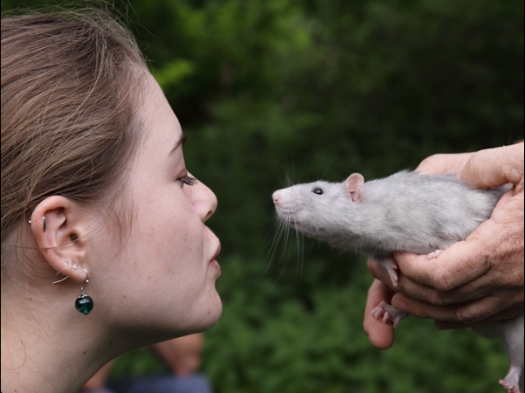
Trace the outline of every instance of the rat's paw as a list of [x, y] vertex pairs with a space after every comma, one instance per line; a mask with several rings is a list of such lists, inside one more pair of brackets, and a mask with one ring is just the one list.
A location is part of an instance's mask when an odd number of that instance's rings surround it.
[[398, 283], [398, 268], [397, 264], [393, 258], [386, 258], [382, 259], [378, 259], [379, 264], [388, 272], [389, 276], [394, 287], [394, 288], [397, 287]]
[[444, 250], [437, 250], [428, 254], [427, 257], [428, 260], [431, 259], [437, 258], [443, 251]]
[[384, 314], [386, 313], [386, 309], [387, 303], [386, 303], [383, 301], [381, 301], [378, 306], [375, 307], [372, 311], [372, 315], [375, 319], [379, 320], [383, 318]]
[[500, 380], [499, 383], [506, 389], [508, 393], [521, 393], [519, 389], [516, 385], [510, 383], [504, 380]]
[[400, 311], [396, 309], [392, 306], [383, 301], [372, 311], [372, 315], [375, 319], [384, 321], [382, 323], [392, 323], [393, 327], [396, 328], [401, 320], [405, 318], [408, 314]]

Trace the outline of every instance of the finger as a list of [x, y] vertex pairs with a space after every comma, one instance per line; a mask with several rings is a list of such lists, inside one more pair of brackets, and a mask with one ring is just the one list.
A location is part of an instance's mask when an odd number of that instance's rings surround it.
[[[505, 320], [513, 318], [523, 313], [523, 303], [519, 304], [513, 305], [512, 306], [486, 319], [481, 321], [481, 323], [485, 323], [496, 322]], [[471, 327], [467, 324], [459, 322], [455, 322], [443, 321], [435, 320], [434, 323], [437, 328], [441, 330], [450, 329], [461, 329], [467, 327]]]
[[463, 323], [456, 322], [440, 321], [434, 320], [434, 324], [439, 330], [456, 329], [462, 329], [470, 327], [470, 326]]
[[470, 282], [484, 274], [491, 269], [491, 264], [481, 244], [481, 237], [474, 232], [464, 241], [455, 243], [443, 251], [436, 257], [430, 259], [425, 255], [420, 255], [412, 253], [398, 253], [394, 255], [396, 261], [402, 274], [414, 281], [427, 285], [441, 291], [448, 291]]
[[445, 292], [436, 290], [437, 289], [419, 283], [412, 280], [405, 276], [400, 275], [396, 292], [402, 293], [407, 296], [423, 302], [438, 306], [452, 305], [474, 300], [484, 297], [490, 294], [493, 290], [479, 280], [475, 280], [463, 286], [458, 287], [452, 291]]
[[428, 318], [448, 322], [457, 322], [470, 325], [483, 321], [503, 311], [504, 306], [498, 298], [491, 296], [472, 302], [468, 302], [457, 305], [447, 306], [436, 306], [409, 298], [402, 294], [396, 294], [392, 299], [392, 305], [397, 309], [414, 315], [423, 318]]
[[391, 324], [386, 324], [381, 321], [375, 319], [372, 315], [372, 310], [382, 301], [389, 303], [392, 295], [388, 287], [387, 287], [380, 281], [376, 279], [373, 282], [369, 290], [366, 304], [363, 327], [369, 338], [371, 344], [380, 349], [386, 349], [392, 346], [394, 339], [394, 330]]
[[459, 178], [477, 188], [485, 188], [501, 186], [508, 183], [517, 184], [523, 181], [523, 168], [524, 162], [523, 143], [510, 146], [483, 150], [473, 154], [463, 168]]
[[430, 156], [423, 160], [416, 169], [416, 171], [425, 174], [459, 173], [465, 164], [469, 159], [473, 153], [462, 153], [460, 154], [438, 154]]

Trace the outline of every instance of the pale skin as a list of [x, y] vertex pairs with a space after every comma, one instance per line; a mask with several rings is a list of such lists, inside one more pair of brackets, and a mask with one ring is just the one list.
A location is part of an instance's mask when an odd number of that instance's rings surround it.
[[[158, 343], [152, 346], [157, 353], [167, 364], [175, 375], [182, 377], [197, 372], [200, 366], [200, 357], [203, 346], [203, 333], [197, 333]], [[104, 388], [111, 369], [114, 365], [115, 361], [111, 361], [99, 370], [83, 387], [84, 390], [94, 390]]]
[[456, 173], [459, 178], [477, 188], [497, 187], [507, 183], [513, 184], [513, 188], [504, 194], [496, 206], [489, 220], [485, 221], [464, 241], [453, 244], [435, 258], [429, 259], [424, 255], [409, 253], [395, 254], [400, 273], [398, 286], [394, 290], [388, 275], [373, 259], [368, 261], [369, 269], [376, 278], [369, 289], [364, 319], [364, 329], [373, 345], [381, 349], [389, 348], [394, 343], [394, 328], [375, 319], [370, 312], [382, 301], [390, 303], [396, 308], [419, 317], [434, 319], [438, 329], [467, 327], [477, 323], [495, 321], [509, 318], [523, 313], [524, 297], [524, 237], [524, 167], [523, 142], [514, 145], [464, 154], [431, 156], [422, 162], [416, 170], [425, 173]]
[[[144, 100], [137, 113], [142, 122], [142, 137], [135, 155], [126, 168], [125, 191], [129, 204], [124, 217], [120, 217], [125, 228], [123, 242], [119, 242], [119, 230], [102, 204], [83, 205], [62, 196], [50, 196], [38, 204], [31, 214], [31, 225], [24, 224], [22, 228], [27, 257], [16, 262], [8, 279], [3, 276], [1, 301], [2, 389], [4, 393], [24, 392], [65, 393], [76, 391], [99, 369], [112, 359], [135, 348], [205, 330], [216, 323], [222, 311], [221, 301], [214, 284], [220, 273], [220, 268], [215, 259], [220, 250], [220, 242], [205, 224], [217, 207], [217, 199], [210, 189], [200, 182], [188, 186], [188, 175], [182, 151], [183, 135], [179, 122], [152, 76], [148, 73]], [[90, 280], [85, 291], [95, 302], [93, 311], [87, 316], [76, 311], [74, 303], [87, 276]], [[62, 277], [57, 271], [70, 277], [56, 286], [51, 283]], [[46, 231], [43, 230], [42, 217], [46, 218]]]

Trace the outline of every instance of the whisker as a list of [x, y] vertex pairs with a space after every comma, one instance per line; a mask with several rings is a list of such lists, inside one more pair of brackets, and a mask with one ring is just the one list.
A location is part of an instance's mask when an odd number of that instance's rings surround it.
[[302, 245], [303, 247], [302, 240], [303, 238], [300, 233], [296, 231], [297, 250], [299, 269], [299, 275], [301, 279], [303, 275], [303, 265], [301, 257], [302, 255]]
[[284, 234], [285, 230], [284, 228], [285, 224], [277, 219], [276, 224], [277, 222], [277, 229], [274, 235], [271, 246], [270, 245], [269, 256], [269, 262], [267, 267], [266, 268], [264, 273], [266, 274], [271, 265], [274, 260], [276, 252], [278, 248], [281, 238], [282, 235]]
[[320, 178], [321, 179], [323, 179], [326, 174], [333, 163], [333, 162], [338, 154], [339, 153], [339, 149], [334, 155], [323, 174]]

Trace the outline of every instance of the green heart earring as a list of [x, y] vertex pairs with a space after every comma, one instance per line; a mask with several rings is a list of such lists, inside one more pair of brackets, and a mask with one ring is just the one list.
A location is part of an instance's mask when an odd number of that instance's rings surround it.
[[[89, 282], [89, 278], [85, 269], [81, 269], [86, 273], [86, 279], [81, 288], [81, 294], [77, 298], [75, 302], [75, 307], [77, 310], [85, 315], [89, 314], [92, 310], [94, 306], [94, 302], [92, 298], [84, 293], [85, 288]], [[64, 273], [57, 272], [57, 275], [62, 273], [65, 277], [52, 283], [55, 284], [62, 282], [70, 277], [63, 274]], [[73, 269], [77, 270], [77, 264], [73, 265]], [[69, 262], [65, 262], [66, 266], [69, 266]]]
[[85, 269], [81, 269], [86, 272], [86, 279], [84, 283], [81, 287], [81, 293], [77, 298], [75, 302], [75, 306], [77, 310], [85, 315], [89, 314], [92, 310], [94, 306], [94, 302], [92, 298], [84, 293], [85, 288], [89, 282], [88, 275], [87, 277], [87, 272]]

